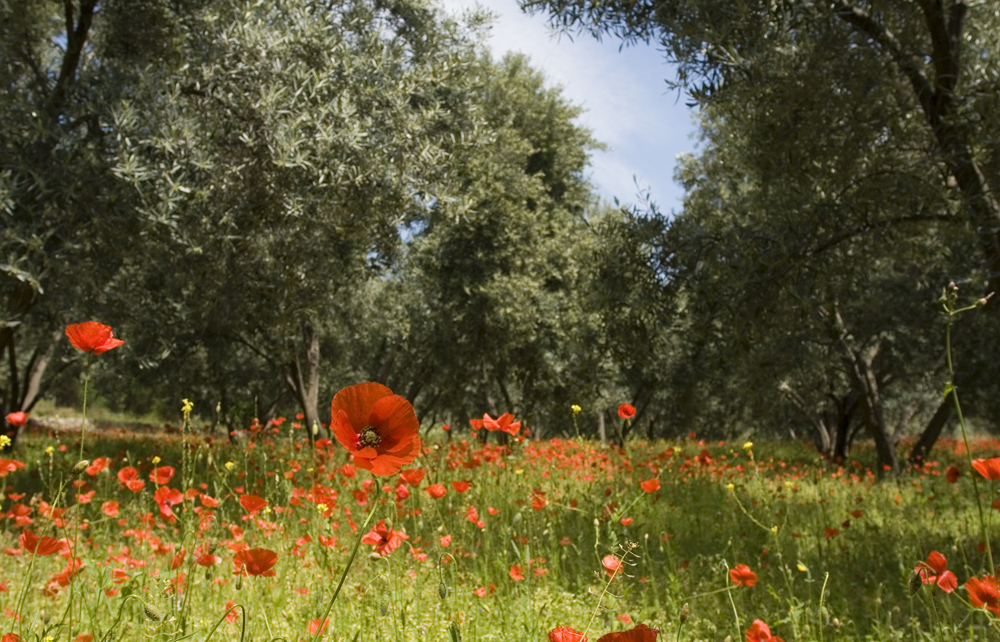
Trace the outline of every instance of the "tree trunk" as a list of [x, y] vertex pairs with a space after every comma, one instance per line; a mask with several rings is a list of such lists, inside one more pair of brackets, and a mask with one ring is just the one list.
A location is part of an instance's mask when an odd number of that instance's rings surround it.
[[833, 323], [832, 328], [836, 343], [841, 347], [847, 371], [853, 380], [852, 384], [859, 395], [865, 414], [867, 430], [875, 442], [880, 477], [887, 472], [897, 476], [899, 470], [898, 460], [886, 426], [880, 392], [880, 379], [875, 371], [874, 364], [881, 347], [881, 340], [877, 339], [868, 347], [861, 347], [848, 330], [836, 303], [831, 312], [823, 311]]
[[302, 326], [303, 338], [306, 349], [307, 372], [304, 377], [297, 347], [293, 345], [293, 360], [290, 366], [291, 374], [288, 380], [289, 387], [295, 394], [299, 403], [303, 410], [304, 424], [310, 443], [314, 442], [319, 431], [318, 397], [319, 391], [319, 374], [320, 352], [319, 337], [312, 326], [307, 323]]
[[846, 399], [837, 402], [838, 416], [834, 448], [832, 454], [835, 461], [846, 461], [849, 455], [853, 434], [851, 430], [851, 424], [855, 414], [859, 400], [859, 396], [856, 392], [852, 392]]
[[922, 432], [919, 438], [911, 450], [908, 460], [912, 466], [921, 466], [934, 444], [938, 439], [950, 416], [953, 406], [953, 402], [949, 395], [944, 398]]
[[604, 412], [600, 411], [597, 415], [598, 425], [598, 433], [602, 444], [606, 446], [607, 444], [607, 438], [605, 420]]

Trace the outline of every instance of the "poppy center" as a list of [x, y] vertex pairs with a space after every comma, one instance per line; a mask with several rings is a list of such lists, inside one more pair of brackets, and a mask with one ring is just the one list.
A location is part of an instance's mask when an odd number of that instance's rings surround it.
[[359, 436], [359, 445], [363, 447], [375, 447], [381, 442], [381, 438], [376, 428], [369, 426], [365, 426], [362, 430]]

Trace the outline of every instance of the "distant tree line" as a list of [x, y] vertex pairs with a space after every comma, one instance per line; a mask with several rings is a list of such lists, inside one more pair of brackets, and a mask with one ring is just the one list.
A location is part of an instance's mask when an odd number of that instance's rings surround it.
[[[65, 324], [92, 319], [108, 323], [127, 344], [102, 358], [95, 386], [113, 409], [172, 414], [183, 397], [226, 431], [288, 413], [302, 413], [306, 428], [328, 421], [328, 402], [338, 388], [362, 380], [381, 381], [414, 403], [426, 427], [511, 411], [540, 437], [575, 434], [571, 405], [581, 405], [580, 430], [603, 438], [761, 435], [810, 437], [825, 456], [845, 458], [857, 437], [874, 438], [880, 464], [898, 471], [897, 445], [905, 433], [925, 436], [909, 456], [918, 462], [949, 423], [940, 290], [952, 280], [971, 301], [1000, 287], [1000, 207], [993, 189], [1000, 184], [1000, 19], [981, 5], [890, 2], [879, 12], [841, 3], [708, 2], [692, 11], [675, 2], [531, 2], [564, 26], [659, 42], [678, 67], [674, 85], [700, 107], [702, 145], [677, 170], [686, 191], [683, 211], [667, 215], [650, 202], [623, 208], [598, 203], [585, 177], [589, 151], [600, 146], [574, 119], [580, 112], [519, 55], [493, 61], [485, 49], [481, 14], [458, 22], [420, 0], [175, 0], [0, 2], [0, 103], [5, 125], [0, 141], [0, 315], [1, 411], [29, 410], [45, 395], [72, 404], [82, 364], [61, 336]], [[955, 330], [956, 383], [977, 422], [991, 428], [998, 409], [998, 304], [964, 315]], [[638, 409], [625, 431], [613, 410], [624, 401]]]

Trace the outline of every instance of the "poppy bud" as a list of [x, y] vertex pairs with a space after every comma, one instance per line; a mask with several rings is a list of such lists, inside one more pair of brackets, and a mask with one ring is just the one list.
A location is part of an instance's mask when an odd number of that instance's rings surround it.
[[383, 558], [382, 557], [379, 553], [373, 551], [368, 555], [368, 559], [371, 561], [377, 561]]
[[241, 572], [237, 577], [237, 579], [235, 585], [236, 590], [241, 590], [243, 585], [243, 573]]
[[90, 464], [89, 460], [84, 459], [79, 461], [75, 464], [73, 468], [73, 472], [81, 472], [85, 470]]
[[389, 605], [388, 601], [383, 599], [379, 605], [379, 612], [382, 617], [384, 617], [388, 614], [389, 610]]
[[690, 608], [689, 603], [684, 603], [679, 612], [679, 619], [682, 624], [687, 620], [690, 614]]
[[922, 579], [919, 573], [914, 573], [910, 576], [909, 583], [909, 592], [910, 596], [915, 595], [919, 591], [923, 584]]
[[449, 594], [449, 589], [447, 585], [441, 580], [438, 587], [438, 591], [439, 597], [443, 600], [447, 598]]
[[514, 514], [514, 516], [512, 520], [512, 524], [515, 526], [519, 525], [523, 520], [523, 518], [520, 512]]
[[732, 639], [731, 635], [727, 635], [723, 642], [732, 642]]
[[143, 609], [144, 613], [149, 620], [156, 622], [162, 621], [165, 615], [164, 611], [159, 607], [153, 604], [143, 602]]
[[452, 621], [449, 627], [449, 634], [451, 642], [461, 642], [461, 634], [458, 625], [455, 621]]

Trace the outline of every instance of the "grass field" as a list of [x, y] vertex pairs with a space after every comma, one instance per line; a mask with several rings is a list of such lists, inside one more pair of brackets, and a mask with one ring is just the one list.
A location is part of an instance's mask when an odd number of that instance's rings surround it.
[[[327, 640], [545, 640], [551, 629], [566, 625], [596, 638], [643, 623], [660, 630], [659, 640], [743, 640], [752, 621], [760, 619], [785, 641], [998, 639], [992, 614], [970, 606], [964, 582], [987, 571], [972, 482], [962, 443], [942, 439], [925, 469], [881, 482], [862, 462], [875, 459], [863, 451], [842, 466], [823, 461], [802, 444], [671, 442], [630, 442], [625, 452], [595, 443], [560, 440], [483, 445], [465, 435], [432, 430], [420, 456], [403, 474], [377, 478], [350, 465], [347, 452], [334, 441], [322, 440], [312, 449], [298, 425], [287, 421], [248, 430], [238, 444], [197, 434], [87, 435], [86, 466], [77, 466], [79, 434], [23, 436], [3, 479], [2, 627], [26, 640], [312, 640], [358, 536], [370, 531], [328, 619]], [[911, 593], [913, 569], [933, 551], [941, 552], [957, 578], [958, 589], [948, 594], [932, 582]], [[31, 555], [23, 546], [24, 532], [58, 539], [50, 555]], [[272, 576], [251, 574], [268, 566], [245, 549], [267, 549], [277, 554]], [[995, 440], [974, 443], [976, 456], [988, 456], [999, 448]], [[978, 479], [989, 514], [994, 482]], [[950, 465], [962, 471], [952, 484], [944, 473]]]

